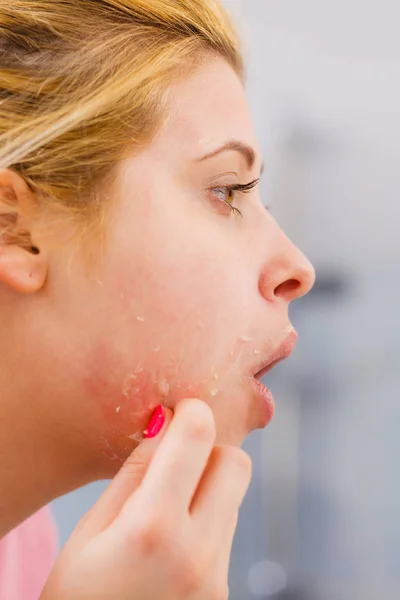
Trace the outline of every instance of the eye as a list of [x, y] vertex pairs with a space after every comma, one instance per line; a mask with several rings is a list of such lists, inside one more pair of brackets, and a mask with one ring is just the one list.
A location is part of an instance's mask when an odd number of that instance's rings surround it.
[[220, 188], [216, 188], [212, 190], [214, 194], [220, 201], [229, 206], [232, 212], [236, 212], [241, 215], [242, 215], [240, 211], [233, 205], [237, 191], [237, 190], [231, 187], [222, 187]]
[[224, 186], [212, 189], [211, 191], [215, 197], [219, 199], [223, 203], [230, 208], [231, 211], [243, 216], [241, 212], [234, 204], [236, 197], [237, 193], [247, 193], [254, 189], [258, 184], [260, 180], [256, 179], [246, 184], [237, 184], [229, 186]]

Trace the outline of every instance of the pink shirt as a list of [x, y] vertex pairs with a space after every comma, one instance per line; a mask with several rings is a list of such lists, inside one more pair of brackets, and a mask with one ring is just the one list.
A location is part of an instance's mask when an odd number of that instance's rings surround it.
[[38, 600], [58, 554], [58, 538], [56, 526], [49, 509], [45, 507], [24, 522], [0, 540], [0, 600]]

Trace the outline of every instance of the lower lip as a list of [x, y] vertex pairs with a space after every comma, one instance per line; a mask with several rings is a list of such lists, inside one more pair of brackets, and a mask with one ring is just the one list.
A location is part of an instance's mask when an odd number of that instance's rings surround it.
[[275, 406], [274, 398], [270, 390], [257, 379], [256, 380], [253, 376], [252, 380], [252, 386], [256, 393], [257, 398], [259, 402], [259, 411], [260, 421], [259, 428], [264, 428], [270, 423], [272, 419], [274, 414]]

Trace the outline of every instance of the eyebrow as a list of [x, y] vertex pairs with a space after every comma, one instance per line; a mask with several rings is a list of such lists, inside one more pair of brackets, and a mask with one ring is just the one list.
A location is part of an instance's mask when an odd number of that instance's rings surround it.
[[[205, 161], [218, 155], [225, 152], [232, 151], [236, 151], [240, 153], [246, 160], [249, 170], [253, 167], [256, 161], [257, 157], [257, 153], [252, 147], [245, 143], [238, 140], [231, 140], [225, 144], [221, 147], [205, 155], [199, 159], [199, 162]], [[263, 172], [265, 166], [263, 162], [261, 169], [261, 173]]]

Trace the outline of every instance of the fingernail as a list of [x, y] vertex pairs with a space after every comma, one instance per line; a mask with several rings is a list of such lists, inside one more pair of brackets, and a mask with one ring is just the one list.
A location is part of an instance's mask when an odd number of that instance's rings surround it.
[[160, 405], [156, 407], [153, 413], [147, 429], [143, 432], [145, 438], [155, 438], [162, 428], [164, 424], [165, 420], [165, 416], [164, 407]]

